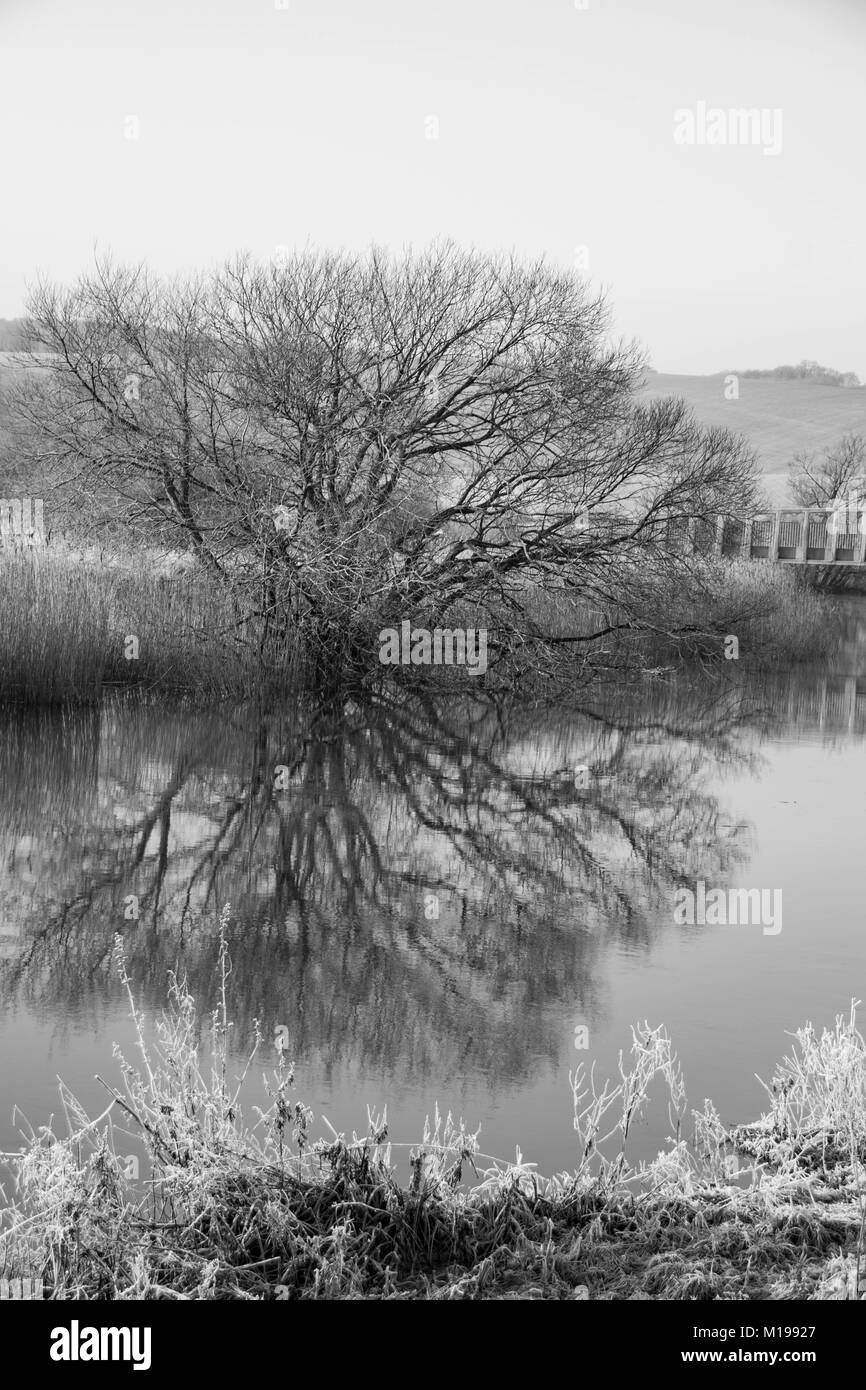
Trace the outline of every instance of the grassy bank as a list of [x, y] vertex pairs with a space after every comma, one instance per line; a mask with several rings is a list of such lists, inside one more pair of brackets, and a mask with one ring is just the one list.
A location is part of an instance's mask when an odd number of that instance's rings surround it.
[[[277, 646], [255, 617], [243, 619], [227, 588], [197, 568], [169, 574], [154, 555], [124, 557], [54, 548], [49, 552], [0, 552], [0, 700], [41, 704], [94, 702], [110, 687], [196, 695], [203, 699], [260, 694], [304, 681], [303, 654], [293, 649], [291, 633]], [[736, 635], [742, 661], [756, 665], [821, 658], [834, 641], [826, 602], [780, 567], [727, 563], [708, 567], [689, 584], [647, 589], [627, 616], [614, 605], [602, 610], [567, 592], [524, 591], [525, 631], [516, 635], [512, 613], [499, 625], [495, 614], [450, 614], [448, 624], [487, 627], [490, 664], [496, 679], [508, 683], [531, 672], [552, 671], [555, 652], [558, 673], [595, 666], [634, 670], [723, 660], [726, 637]], [[415, 680], [437, 674], [454, 682], [453, 669], [434, 672], [415, 667], [401, 675]], [[380, 675], [376, 634], [371, 632], [369, 673]], [[596, 641], [582, 640], [599, 630], [605, 634]]]
[[[311, 1111], [292, 1098], [293, 1076], [282, 1056], [266, 1084], [265, 1106], [249, 1124], [242, 1115], [239, 1092], [244, 1080], [229, 1067], [228, 960], [223, 945], [220, 996], [209, 1021], [209, 1058], [200, 1060], [195, 1003], [181, 984], [172, 982], [170, 1006], [148, 1047], [138, 1014], [140, 1057], [135, 1067], [120, 1056], [122, 1080], [101, 1116], [90, 1120], [67, 1091], [62, 1096], [69, 1134], [34, 1133], [14, 1160], [18, 1190], [1, 1223], [0, 1276], [42, 1279], [47, 1296], [92, 1299], [474, 1298], [705, 1299], [854, 1298], [863, 1282], [866, 1209], [866, 1046], [853, 1011], [820, 1037], [807, 1026], [767, 1087], [768, 1111], [757, 1124], [727, 1134], [710, 1102], [686, 1122], [686, 1101], [676, 1057], [663, 1029], [636, 1028], [630, 1060], [621, 1060], [620, 1077], [598, 1092], [582, 1068], [572, 1077], [576, 1166], [571, 1173], [544, 1180], [528, 1165], [502, 1165], [480, 1154], [476, 1137], [437, 1115], [416, 1147], [390, 1144], [384, 1119], [371, 1117], [365, 1137], [310, 1139]], [[653, 1163], [633, 1163], [628, 1155], [635, 1124], [660, 1087], [666, 1093], [672, 1138]], [[152, 1175], [145, 1192], [128, 1181], [120, 1154], [129, 1149], [129, 1132], [144, 1146]], [[118, 947], [119, 974], [130, 991], [122, 954]], [[730, 1177], [733, 1154], [746, 1166]]]

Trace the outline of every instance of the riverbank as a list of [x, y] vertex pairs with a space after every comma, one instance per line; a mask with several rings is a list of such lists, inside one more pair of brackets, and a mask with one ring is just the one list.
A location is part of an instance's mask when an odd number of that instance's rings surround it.
[[[94, 704], [110, 689], [189, 696], [202, 701], [260, 696], [323, 682], [320, 667], [310, 665], [290, 629], [280, 634], [256, 613], [262, 605], [248, 595], [243, 605], [227, 586], [175, 556], [55, 548], [34, 552], [0, 550], [0, 700], [31, 705]], [[736, 661], [753, 668], [820, 659], [833, 647], [834, 627], [830, 602], [806, 587], [794, 573], [772, 566], [721, 562], [679, 584], [635, 586], [627, 610], [587, 602], [578, 591], [522, 588], [520, 599], [526, 622], [516, 642], [512, 615], [474, 611], [432, 615], [433, 626], [484, 628], [488, 677], [495, 687], [509, 689], [526, 682], [571, 683], [599, 671], [632, 673]], [[454, 667], [381, 667], [379, 623], [373, 622], [367, 640], [356, 637], [349, 678], [376, 682], [386, 673], [416, 684], [427, 680], [452, 689], [455, 682], [484, 683]], [[361, 660], [367, 642], [370, 661]]]
[[[138, 1028], [141, 1061], [132, 1067], [115, 1049], [123, 1077], [101, 1117], [89, 1119], [65, 1089], [62, 1098], [70, 1133], [35, 1133], [15, 1159], [17, 1199], [2, 1216], [0, 1277], [37, 1278], [48, 1296], [87, 1299], [827, 1299], [866, 1295], [866, 1042], [857, 1026], [856, 1008], [819, 1037], [806, 1025], [767, 1086], [768, 1110], [758, 1123], [727, 1133], [710, 1102], [689, 1118], [677, 1058], [664, 1029], [638, 1028], [618, 1082], [598, 1090], [580, 1065], [572, 1079], [577, 1167], [570, 1173], [543, 1180], [529, 1164], [501, 1165], [479, 1153], [476, 1137], [437, 1114], [416, 1147], [390, 1143], [385, 1120], [372, 1116], [366, 1137], [311, 1139], [312, 1112], [292, 1096], [294, 1077], [281, 1052], [266, 1086], [266, 1104], [252, 1125], [243, 1120], [240, 1100], [244, 1077], [230, 1075], [227, 988], [232, 968], [223, 945], [217, 1008], [210, 1016], [210, 1056], [200, 1059], [195, 1001], [173, 980], [169, 1008], [147, 1046], [119, 945], [117, 961]], [[661, 1085], [666, 1091], [672, 1138], [652, 1164], [631, 1164], [628, 1135]], [[122, 1152], [132, 1133], [145, 1148], [153, 1177], [141, 1188], [131, 1180]]]

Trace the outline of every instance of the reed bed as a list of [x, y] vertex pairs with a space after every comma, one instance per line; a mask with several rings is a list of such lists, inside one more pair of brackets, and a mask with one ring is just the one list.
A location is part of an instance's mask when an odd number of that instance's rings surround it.
[[588, 602], [580, 593], [563, 588], [548, 593], [540, 589], [522, 595], [533, 627], [563, 645], [572, 636], [583, 638], [594, 632], [606, 633], [602, 641], [591, 647], [579, 639], [570, 649], [576, 657], [623, 670], [653, 670], [690, 664], [709, 665], [724, 660], [726, 638], [736, 636], [739, 645], [738, 660], [753, 669], [768, 669], [781, 664], [813, 661], [829, 654], [839, 635], [832, 605], [794, 569], [755, 562], [705, 560], [683, 576], [646, 577], [646, 582], [635, 584], [626, 609], [613, 603]]
[[[244, 614], [228, 588], [196, 568], [171, 573], [152, 555], [127, 556], [96, 550], [81, 553], [59, 544], [38, 552], [0, 548], [0, 701], [44, 704], [97, 702], [105, 689], [120, 688], [192, 695], [199, 699], [259, 695], [309, 681], [310, 673], [291, 631], [263, 633], [258, 619]], [[648, 584], [627, 615], [614, 604], [603, 608], [566, 589], [551, 593], [527, 588], [520, 597], [527, 618], [523, 629], [515, 628], [513, 614], [450, 613], [448, 624], [488, 627], [496, 680], [525, 681], [527, 671], [548, 672], [550, 678], [605, 668], [630, 672], [722, 660], [728, 635], [737, 636], [743, 663], [756, 666], [821, 657], [829, 651], [835, 636], [826, 601], [779, 566], [727, 563], [710, 564], [687, 584]], [[371, 636], [369, 674], [374, 679], [381, 675], [376, 643]], [[433, 679], [438, 672], [412, 667], [412, 680]], [[601, 630], [608, 634], [600, 641], [569, 640]]]
[[52, 552], [0, 549], [0, 700], [37, 705], [96, 702], [107, 687], [171, 692], [194, 691], [208, 697], [245, 692], [250, 686], [251, 651], [255, 651], [255, 634], [241, 621], [228, 593], [197, 570], [172, 575], [161, 571], [155, 555], [126, 560], [52, 547]]
[[[364, 1135], [311, 1137], [312, 1114], [293, 1094], [294, 1074], [281, 1052], [265, 1084], [264, 1105], [245, 1121], [240, 1097], [256, 1052], [238, 1073], [230, 1065], [229, 963], [224, 914], [221, 925], [219, 998], [204, 1028], [184, 983], [172, 977], [168, 1007], [149, 1044], [132, 993], [120, 941], [116, 961], [138, 1028], [139, 1060], [133, 1065], [116, 1050], [122, 1082], [107, 1087], [107, 1109], [91, 1119], [64, 1087], [61, 1095], [68, 1133], [30, 1132], [13, 1161], [16, 1189], [0, 1225], [0, 1277], [37, 1277], [47, 1297], [71, 1299], [751, 1299], [864, 1297], [865, 1044], [853, 1010], [820, 1037], [808, 1026], [796, 1035], [795, 1048], [766, 1087], [771, 1107], [758, 1124], [728, 1135], [711, 1104], [691, 1114], [692, 1137], [685, 1140], [686, 1098], [676, 1057], [664, 1029], [635, 1028], [630, 1059], [620, 1059], [620, 1078], [599, 1088], [581, 1066], [571, 1078], [577, 1166], [569, 1173], [543, 1180], [528, 1163], [501, 1164], [479, 1152], [478, 1137], [437, 1113], [414, 1148], [390, 1143], [386, 1116], [369, 1115]], [[630, 1162], [633, 1127], [661, 1083], [666, 1091], [671, 1134], [668, 1148], [650, 1165]], [[132, 1132], [145, 1147], [153, 1176], [144, 1192], [129, 1179], [120, 1156]], [[755, 1154], [752, 1168], [731, 1181], [729, 1159], [732, 1149]], [[395, 1150], [401, 1151], [406, 1175], [400, 1178]]]

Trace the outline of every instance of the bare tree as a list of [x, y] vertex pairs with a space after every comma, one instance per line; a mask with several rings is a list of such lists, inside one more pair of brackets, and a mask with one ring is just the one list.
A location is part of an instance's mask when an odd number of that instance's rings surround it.
[[866, 494], [866, 436], [850, 432], [816, 459], [815, 454], [800, 452], [794, 456], [790, 486], [793, 500], [803, 507], [845, 503], [847, 499], [855, 494], [862, 500]]
[[402, 616], [439, 621], [460, 610], [495, 615], [495, 627], [523, 635], [533, 622], [528, 597], [540, 587], [618, 606], [627, 625], [639, 621], [629, 606], [652, 572], [672, 572], [688, 563], [677, 538], [685, 523], [748, 511], [755, 491], [755, 465], [748, 447], [725, 431], [699, 429], [680, 400], [635, 404], [643, 363], [636, 349], [611, 341], [607, 306], [570, 273], [462, 251], [448, 244], [395, 261], [376, 249], [366, 256], [306, 254], [263, 266], [239, 256], [217, 275], [167, 283], [103, 260], [70, 291], [40, 284], [31, 297], [28, 331], [50, 348], [54, 370], [36, 377], [18, 403], [54, 460], [65, 464], [78, 499], [114, 495], [127, 525], [174, 536], [235, 593], [246, 617], [258, 615], [264, 637], [298, 643], [317, 666], [369, 665], [378, 628]]
[[[794, 456], [790, 486], [793, 498], [800, 506], [829, 508], [828, 525], [842, 546], [856, 547], [858, 534], [866, 522], [866, 437], [856, 433], [848, 433], [818, 456], [802, 452]], [[860, 580], [859, 569], [854, 566], [814, 566], [809, 577], [815, 586], [827, 591], [835, 592], [858, 587]]]

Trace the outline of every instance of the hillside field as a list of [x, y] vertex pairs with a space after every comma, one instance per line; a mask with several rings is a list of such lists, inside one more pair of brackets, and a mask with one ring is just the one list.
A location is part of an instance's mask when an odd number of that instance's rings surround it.
[[784, 506], [791, 503], [787, 483], [791, 460], [797, 451], [821, 452], [849, 432], [866, 432], [866, 388], [829, 386], [802, 379], [788, 380], [739, 376], [739, 400], [725, 400], [725, 373], [703, 376], [648, 372], [643, 393], [646, 400], [670, 395], [683, 397], [693, 409], [697, 420], [704, 425], [726, 427], [744, 435], [757, 451], [769, 505]]
[[[866, 388], [831, 386], [803, 379], [788, 380], [739, 376], [739, 400], [725, 400], [725, 373], [706, 375], [671, 374], [648, 371], [641, 397], [651, 400], [665, 396], [679, 396], [685, 399], [701, 424], [724, 427], [743, 434], [757, 451], [769, 506], [789, 506], [788, 476], [793, 455], [798, 451], [821, 452], [852, 431], [866, 434]], [[0, 475], [8, 493], [14, 481], [22, 485], [6, 433], [0, 389]], [[10, 383], [15, 371], [15, 354], [0, 350], [0, 388]]]

